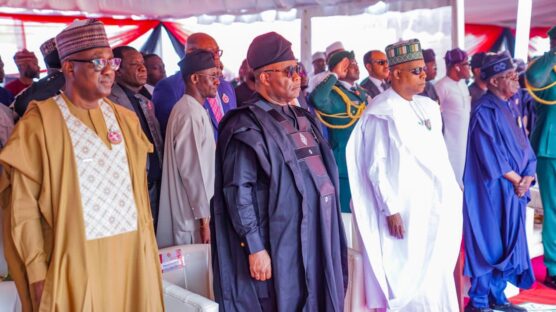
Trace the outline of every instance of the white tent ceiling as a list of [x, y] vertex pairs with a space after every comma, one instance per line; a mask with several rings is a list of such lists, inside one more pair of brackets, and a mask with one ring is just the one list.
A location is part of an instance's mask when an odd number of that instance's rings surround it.
[[159, 19], [176, 18], [183, 18], [205, 14], [210, 15], [247, 15], [254, 14], [269, 10], [289, 10], [295, 8], [309, 8], [314, 11], [321, 12], [321, 15], [342, 14], [351, 14], [361, 12], [371, 5], [381, 2], [387, 3], [388, 8], [400, 11], [405, 11], [420, 8], [434, 8], [449, 5], [451, 0], [315, 0], [187, 0], [0, 0], [0, 7], [5, 7], [26, 10], [51, 10], [58, 11], [85, 12], [89, 14], [112, 15], [132, 15], [147, 18]]
[[[0, 0], [0, 7], [27, 10], [47, 10], [41, 12], [56, 13], [49, 10], [74, 13], [79, 12], [85, 12], [89, 14], [112, 15], [132, 15], [147, 18], [163, 19], [170, 18], [182, 18], [203, 15], [250, 15], [269, 10], [288, 10], [294, 8], [306, 8], [312, 11], [313, 15], [343, 15], [360, 13], [370, 6], [380, 1], [376, 0], [202, 0], [58, 0]], [[488, 24], [515, 27], [515, 23], [518, 0], [465, 0], [465, 23]], [[556, 23], [556, 0], [531, 0], [533, 4], [533, 10], [532, 27], [547, 27]], [[405, 11], [421, 8], [433, 8], [450, 5], [453, 0], [384, 0], [388, 10]], [[250, 21], [254, 18], [246, 18]]]

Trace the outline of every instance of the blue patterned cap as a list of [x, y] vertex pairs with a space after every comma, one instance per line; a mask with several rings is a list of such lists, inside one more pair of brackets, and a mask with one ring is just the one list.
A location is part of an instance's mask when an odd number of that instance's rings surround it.
[[484, 59], [481, 67], [481, 71], [480, 75], [482, 80], [486, 81], [496, 75], [504, 72], [510, 70], [515, 69], [513, 61], [511, 57], [506, 51], [495, 54], [487, 54]]

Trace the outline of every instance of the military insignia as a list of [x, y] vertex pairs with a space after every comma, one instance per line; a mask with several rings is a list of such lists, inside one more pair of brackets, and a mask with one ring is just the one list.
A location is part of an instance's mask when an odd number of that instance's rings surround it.
[[231, 99], [227, 96], [228, 95], [224, 93], [222, 96], [222, 101], [226, 104], [228, 104], [230, 100]]
[[306, 145], [307, 145], [307, 138], [302, 134], [300, 134], [300, 138], [303, 144]]

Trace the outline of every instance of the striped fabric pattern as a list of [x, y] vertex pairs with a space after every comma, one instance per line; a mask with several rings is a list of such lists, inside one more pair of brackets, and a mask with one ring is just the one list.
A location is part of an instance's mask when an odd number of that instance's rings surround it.
[[103, 23], [96, 19], [88, 19], [84, 20], [76, 20], [60, 33], [56, 37], [56, 44], [61, 61], [68, 56], [75, 53], [96, 48], [110, 48], [110, 47]]
[[396, 43], [390, 45], [385, 48], [388, 60], [390, 66], [392, 66], [410, 61], [423, 59], [423, 56], [420, 43], [418, 39], [410, 39], [412, 40], [403, 41]]

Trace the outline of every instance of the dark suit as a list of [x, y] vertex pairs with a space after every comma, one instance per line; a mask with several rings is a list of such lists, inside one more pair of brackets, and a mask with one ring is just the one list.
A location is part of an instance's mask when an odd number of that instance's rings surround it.
[[[360, 85], [362, 88], [366, 90], [368, 95], [372, 98], [373, 98], [380, 94], [381, 92], [379, 88], [368, 78], [365, 78]], [[389, 87], [388, 83], [387, 85], [387, 89]]]
[[149, 195], [154, 223], [156, 229], [158, 214], [158, 207], [162, 169], [163, 152], [164, 148], [159, 124], [155, 114], [155, 108], [150, 99], [151, 95], [144, 86], [139, 93], [135, 94], [130, 90], [117, 83], [114, 83], [111, 94], [107, 97], [115, 103], [125, 107], [135, 112], [140, 122], [142, 129], [149, 140], [154, 145], [155, 151], [149, 154], [147, 166]]

